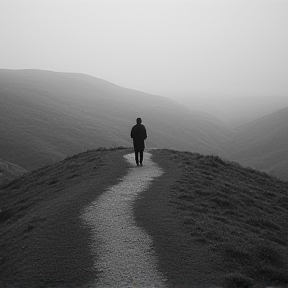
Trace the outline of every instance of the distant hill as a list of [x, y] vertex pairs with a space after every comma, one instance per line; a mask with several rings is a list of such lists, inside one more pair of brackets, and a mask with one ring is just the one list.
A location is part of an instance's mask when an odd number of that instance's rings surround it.
[[254, 168], [282, 178], [288, 180], [288, 108], [283, 108], [273, 113], [243, 125], [236, 128], [234, 133], [228, 142], [229, 159], [237, 161], [246, 166], [250, 166]]
[[278, 110], [288, 106], [288, 97], [286, 96], [275, 95], [265, 96], [255, 95], [245, 96], [219, 95], [211, 95], [203, 93], [163, 93], [163, 94], [171, 97], [189, 108], [189, 109], [202, 111], [213, 115], [225, 123], [229, 127], [234, 128], [245, 123], [247, 123], [257, 119], [275, 112]]
[[[237, 127], [229, 129], [217, 118], [203, 112], [193, 111], [184, 106], [164, 97], [149, 94], [121, 87], [111, 83], [88, 75], [35, 70], [0, 70], [0, 156], [2, 163], [6, 162], [21, 167], [21, 171], [32, 170], [58, 161], [70, 155], [98, 147], [106, 147], [133, 146], [130, 137], [130, 130], [137, 117], [141, 116], [148, 132], [147, 148], [166, 148], [217, 155], [266, 172], [288, 181], [288, 138], [287, 134], [288, 108], [282, 109], [270, 114]], [[7, 181], [15, 174], [5, 174], [0, 175], [0, 182]]]
[[217, 153], [229, 135], [229, 131], [214, 117], [200, 113], [193, 113], [183, 106], [166, 98], [124, 88], [100, 79], [86, 75], [35, 70], [0, 70], [0, 158], [29, 170], [53, 163], [76, 153], [97, 147], [108, 147], [131, 146], [130, 130], [137, 117], [141, 117], [148, 131], [147, 147], [171, 148], [181, 150], [187, 150], [205, 153]]

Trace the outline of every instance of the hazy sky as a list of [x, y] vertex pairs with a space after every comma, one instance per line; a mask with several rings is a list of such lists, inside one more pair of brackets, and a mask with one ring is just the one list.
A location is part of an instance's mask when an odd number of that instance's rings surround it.
[[20, 69], [25, 68], [33, 68], [57, 71], [80, 72], [104, 79], [125, 87], [155, 93], [166, 91], [177, 91], [250, 95], [288, 95], [288, 0], [122, 0], [0, 0], [0, 68]]

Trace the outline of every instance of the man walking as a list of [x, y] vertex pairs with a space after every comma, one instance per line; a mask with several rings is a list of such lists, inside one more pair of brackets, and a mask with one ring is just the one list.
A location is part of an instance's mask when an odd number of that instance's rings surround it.
[[142, 167], [143, 155], [143, 154], [145, 147], [144, 141], [147, 137], [146, 129], [142, 122], [141, 118], [137, 118], [136, 120], [137, 124], [132, 127], [131, 132], [131, 138], [133, 138], [133, 143], [135, 154], [135, 160], [137, 165], [139, 165], [139, 153], [140, 155], [140, 164]]

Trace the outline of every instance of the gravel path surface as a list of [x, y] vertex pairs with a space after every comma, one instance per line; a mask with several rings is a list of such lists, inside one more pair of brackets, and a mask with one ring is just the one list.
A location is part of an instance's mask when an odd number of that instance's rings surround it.
[[133, 214], [133, 203], [138, 195], [143, 191], [147, 189], [153, 178], [161, 176], [163, 172], [151, 159], [151, 153], [144, 153], [144, 166], [135, 166], [134, 153], [124, 155], [125, 159], [134, 167], [129, 168], [127, 175], [123, 177], [119, 184], [113, 186], [109, 189], [86, 208], [81, 217], [86, 224], [90, 227], [92, 231], [91, 252], [95, 258], [94, 267], [99, 272], [99, 277], [95, 282], [95, 287], [165, 287], [165, 278], [156, 270], [157, 260], [152, 248], [152, 241], [148, 234], [141, 228], [136, 225]]

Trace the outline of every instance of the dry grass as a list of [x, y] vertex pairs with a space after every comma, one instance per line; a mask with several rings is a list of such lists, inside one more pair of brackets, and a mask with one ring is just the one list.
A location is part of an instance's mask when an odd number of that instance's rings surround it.
[[238, 164], [224, 161], [218, 157], [168, 150], [153, 150], [155, 161], [162, 165], [164, 169], [175, 175], [174, 180], [164, 192], [171, 208], [170, 212], [177, 218], [178, 224], [182, 230], [181, 238], [189, 247], [200, 243], [208, 249], [215, 257], [218, 267], [215, 267], [215, 274], [220, 281], [215, 283], [232, 287], [250, 287], [255, 284], [266, 285], [288, 283], [288, 253], [287, 249], [288, 239], [288, 183], [251, 169], [245, 169]]
[[[288, 183], [251, 169], [245, 169], [236, 163], [225, 162], [218, 157], [168, 150], [152, 150], [153, 158], [165, 172], [162, 176], [155, 178], [148, 190], [143, 193], [136, 202], [134, 211], [137, 222], [153, 237], [155, 250], [159, 259], [159, 268], [167, 278], [169, 287], [265, 287], [269, 285], [288, 285], [288, 226]], [[79, 221], [79, 215], [82, 209], [126, 173], [129, 166], [124, 160], [123, 155], [133, 151], [125, 149], [98, 149], [73, 156], [53, 165], [45, 167], [25, 175], [0, 189], [0, 287], [14, 287], [45, 287], [82, 286], [97, 277], [92, 268], [93, 260], [89, 250], [89, 232]]]
[[123, 161], [123, 154], [127, 154], [127, 150], [115, 149], [98, 149], [73, 156], [53, 165], [45, 167], [25, 175], [18, 179], [11, 182], [0, 190], [0, 287], [80, 287], [98, 277], [93, 270], [93, 260], [88, 245], [90, 232], [81, 223], [79, 215], [83, 208], [91, 202], [109, 186], [116, 184], [119, 178], [123, 176], [128, 165]]

